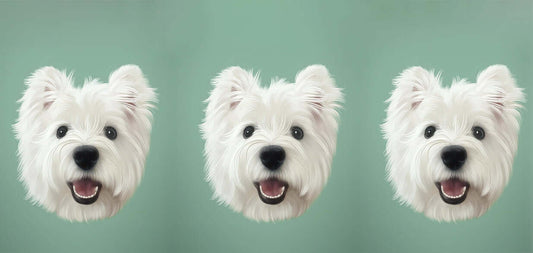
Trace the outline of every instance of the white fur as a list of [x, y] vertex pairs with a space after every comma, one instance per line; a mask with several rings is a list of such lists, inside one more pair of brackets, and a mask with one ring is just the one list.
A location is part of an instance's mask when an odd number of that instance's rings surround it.
[[[155, 91], [150, 88], [139, 67], [132, 65], [124, 65], [109, 76], [109, 84], [103, 84], [95, 80], [86, 80], [82, 88], [73, 87], [72, 76], [51, 67], [44, 67], [34, 72], [26, 81], [27, 88], [20, 102], [19, 117], [14, 127], [19, 144], [18, 149], [20, 160], [20, 178], [27, 190], [27, 196], [35, 203], [65, 219], [79, 221], [84, 221], [109, 217], [117, 213], [134, 192], [143, 174], [145, 161], [149, 148], [152, 115], [150, 111], [156, 99]], [[74, 201], [66, 182], [89, 176], [101, 182], [103, 186], [97, 201], [90, 205], [81, 205]], [[94, 145], [101, 155], [92, 172], [85, 172], [77, 167], [73, 158], [73, 150], [80, 145]], [[118, 131], [118, 137], [114, 140], [107, 139], [103, 130], [105, 126], [113, 126]], [[69, 130], [64, 138], [58, 139], [55, 134], [60, 125], [68, 126]]]
[[[509, 179], [517, 147], [520, 115], [518, 110], [525, 98], [522, 90], [516, 86], [515, 81], [505, 65], [492, 65], [478, 75], [476, 83], [469, 83], [465, 80], [455, 80], [450, 87], [441, 87], [440, 76], [419, 67], [414, 67], [404, 70], [394, 82], [396, 87], [388, 101], [389, 105], [386, 120], [382, 127], [387, 141], [386, 148], [388, 159], [388, 178], [396, 192], [396, 198], [420, 212], [424, 212], [426, 216], [439, 221], [451, 221], [467, 219], [481, 216], [501, 194]], [[435, 182], [453, 177], [457, 177], [470, 183], [470, 189], [464, 202], [457, 205], [446, 204], [440, 197]], [[458, 172], [452, 172], [446, 168], [441, 159], [441, 151], [447, 145], [461, 145], [467, 150], [467, 161]], [[485, 128], [486, 138], [479, 140], [473, 137], [472, 129], [475, 125]], [[429, 124], [438, 127], [434, 136], [428, 139], [424, 138], [424, 130]]]
[[[326, 68], [320, 65], [311, 65], [297, 74], [295, 83], [288, 83], [284, 80], [273, 80], [269, 88], [260, 87], [259, 77], [238, 67], [231, 67], [221, 72], [213, 81], [214, 88], [207, 100], [208, 104], [204, 121], [201, 128], [205, 142], [205, 152], [207, 160], [207, 179], [214, 190], [214, 197], [234, 210], [254, 220], [269, 221], [287, 219], [301, 215], [317, 197], [323, 188], [330, 173], [332, 158], [335, 152], [339, 102], [343, 99], [341, 90], [336, 87]], [[274, 176], [289, 182], [289, 187], [285, 199], [277, 205], [268, 205], [261, 201], [253, 184], [254, 181], [262, 180]], [[265, 169], [259, 158], [259, 150], [266, 145], [280, 145], [286, 150], [286, 159], [279, 172], [271, 172]], [[292, 137], [290, 132], [291, 126], [300, 126], [304, 131], [304, 137], [301, 141]], [[257, 128], [251, 138], [243, 139], [243, 128], [251, 124]]]

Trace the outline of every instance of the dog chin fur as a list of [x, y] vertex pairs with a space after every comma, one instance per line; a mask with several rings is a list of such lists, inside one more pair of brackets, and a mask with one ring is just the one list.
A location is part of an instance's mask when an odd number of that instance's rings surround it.
[[[65, 219], [73, 221], [85, 221], [105, 218], [115, 215], [132, 195], [140, 182], [143, 174], [146, 156], [149, 150], [152, 114], [150, 110], [156, 101], [156, 93], [149, 86], [139, 67], [132, 65], [124, 65], [110, 75], [108, 84], [99, 83], [98, 80], [86, 80], [82, 88], [73, 87], [72, 76], [51, 67], [44, 67], [34, 72], [26, 81], [27, 88], [20, 100], [19, 118], [14, 126], [16, 136], [19, 141], [18, 152], [20, 160], [19, 170], [21, 179], [27, 191], [27, 197], [35, 204], [39, 205]], [[75, 201], [67, 182], [88, 177], [102, 184], [98, 198], [93, 204], [83, 205]], [[92, 145], [99, 151], [99, 158], [93, 169], [86, 171], [79, 168], [73, 160], [73, 150], [82, 145]], [[105, 136], [104, 129], [107, 126], [115, 127], [118, 136], [113, 141]], [[57, 132], [59, 126], [68, 126], [68, 131], [64, 137], [58, 139]]]
[[[525, 98], [522, 90], [516, 86], [515, 81], [506, 66], [493, 64], [478, 75], [476, 83], [469, 83], [465, 80], [455, 80], [450, 87], [441, 87], [440, 76], [419, 67], [414, 67], [404, 70], [394, 81], [395, 89], [388, 101], [387, 117], [382, 127], [386, 141], [386, 152], [388, 159], [388, 178], [395, 191], [395, 196], [400, 202], [408, 205], [430, 218], [440, 221], [454, 221], [480, 217], [500, 196], [510, 177], [514, 157], [517, 149], [520, 115], [518, 110]], [[453, 177], [469, 182], [470, 186], [464, 202], [454, 205], [445, 203], [441, 197], [435, 183]], [[441, 158], [441, 152], [447, 145], [460, 145], [466, 150], [467, 156], [466, 161], [460, 170], [454, 171], [447, 169]], [[474, 137], [472, 127], [481, 126], [485, 131], [485, 137], [480, 140]], [[423, 132], [430, 124], [437, 128], [432, 137], [426, 139]]]
[[[269, 88], [261, 87], [257, 75], [237, 67], [231, 67], [221, 72], [212, 82], [214, 87], [208, 99], [204, 122], [200, 126], [205, 142], [206, 167], [207, 179], [214, 191], [214, 196], [220, 203], [228, 205], [237, 212], [241, 212], [250, 219], [261, 221], [270, 221], [288, 219], [301, 215], [317, 197], [322, 190], [330, 173], [332, 158], [335, 152], [338, 115], [337, 110], [342, 99], [341, 90], [336, 87], [326, 68], [320, 65], [311, 65], [297, 74], [295, 83], [289, 83], [284, 80], [273, 80]], [[253, 182], [275, 177], [288, 183], [288, 190], [283, 201], [274, 205], [263, 203]], [[273, 172], [266, 169], [259, 157], [260, 149], [268, 145], [279, 145], [286, 151], [286, 158], [279, 170]], [[304, 137], [299, 140], [291, 135], [291, 130], [295, 125], [303, 129]], [[254, 126], [255, 130], [252, 136], [247, 139], [243, 137], [243, 130], [248, 126]]]

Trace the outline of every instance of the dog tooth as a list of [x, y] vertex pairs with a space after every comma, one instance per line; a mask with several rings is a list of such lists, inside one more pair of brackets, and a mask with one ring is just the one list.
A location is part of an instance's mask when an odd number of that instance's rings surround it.
[[92, 195], [88, 196], [83, 196], [77, 193], [76, 188], [75, 190], [75, 185], [73, 185], [73, 190], [76, 196], [80, 198], [87, 199], [93, 198], [98, 192], [99, 187], [97, 186], [96, 185], [96, 189], [95, 191]]
[[261, 185], [259, 185], [260, 191], [263, 196], [270, 199], [275, 199], [281, 197], [285, 191], [285, 186], [282, 187], [282, 189], [281, 193], [275, 196], [270, 196], [264, 193]]
[[463, 192], [459, 195], [455, 196], [451, 196], [447, 194], [446, 193], [444, 190], [442, 184], [441, 187], [441, 191], [447, 198], [456, 199], [461, 197], [465, 194], [466, 190], [466, 186], [463, 187]]

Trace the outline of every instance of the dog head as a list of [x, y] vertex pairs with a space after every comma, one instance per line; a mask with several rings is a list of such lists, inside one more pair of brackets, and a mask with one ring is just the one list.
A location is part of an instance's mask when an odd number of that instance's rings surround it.
[[433, 219], [448, 221], [467, 219], [482, 215], [501, 194], [509, 179], [515, 154], [517, 147], [520, 115], [518, 109], [524, 98], [522, 91], [516, 85], [508, 69], [500, 64], [489, 67], [478, 75], [477, 83], [469, 83], [465, 80], [455, 80], [449, 88], [442, 87], [438, 76], [420, 67], [413, 67], [406, 70], [394, 81], [396, 88], [390, 97], [386, 120], [383, 127], [387, 144], [386, 150], [388, 158], [388, 179], [392, 184], [400, 201], [409, 205]]
[[145, 159], [149, 148], [152, 115], [150, 111], [156, 99], [154, 91], [148, 84], [141, 71], [137, 66], [127, 65], [121, 67], [110, 75], [108, 84], [102, 84], [95, 80], [87, 80], [82, 88], [73, 88], [71, 76], [52, 67], [45, 67], [37, 70], [26, 82], [27, 88], [20, 102], [19, 117], [14, 127], [19, 144], [18, 149], [20, 160], [20, 179], [26, 187], [28, 196], [32, 201], [68, 220], [84, 221], [109, 217], [115, 214], [132, 195], [143, 175]]
[[283, 80], [273, 81], [268, 89], [260, 87], [258, 76], [237, 67], [232, 67], [223, 71], [213, 81], [214, 88], [209, 97], [204, 121], [201, 127], [205, 141], [205, 151], [207, 159], [207, 179], [213, 187], [215, 198], [252, 219], [266, 221], [285, 219], [301, 215], [319, 194], [325, 185], [330, 172], [332, 157], [335, 151], [338, 114], [336, 110], [342, 98], [341, 90], [336, 87], [325, 66], [312, 65], [297, 74], [295, 83], [287, 83]]

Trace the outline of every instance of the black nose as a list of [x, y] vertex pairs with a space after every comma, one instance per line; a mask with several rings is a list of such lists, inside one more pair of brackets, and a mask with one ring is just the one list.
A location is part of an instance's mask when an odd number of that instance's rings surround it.
[[444, 148], [441, 155], [441, 158], [446, 167], [453, 171], [459, 170], [464, 164], [466, 162], [467, 154], [466, 150], [461, 146], [456, 145], [452, 145]]
[[81, 170], [90, 170], [95, 166], [97, 162], [99, 157], [99, 153], [97, 149], [93, 146], [85, 145], [75, 148], [73, 156], [75, 162]]
[[260, 158], [264, 166], [268, 169], [272, 171], [274, 171], [278, 169], [283, 164], [285, 157], [285, 153], [284, 149], [280, 146], [272, 145], [268, 146], [266, 146], [261, 149], [260, 154]]

